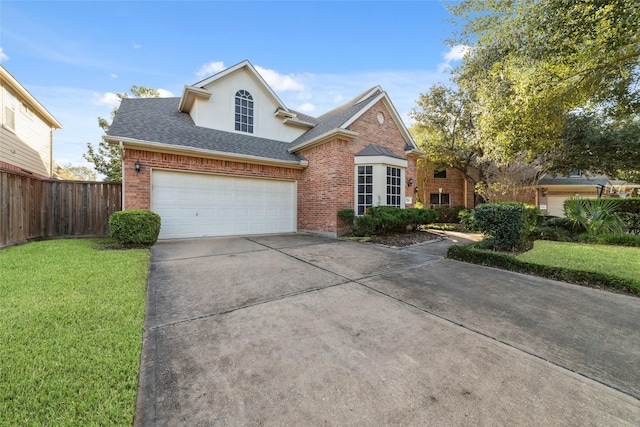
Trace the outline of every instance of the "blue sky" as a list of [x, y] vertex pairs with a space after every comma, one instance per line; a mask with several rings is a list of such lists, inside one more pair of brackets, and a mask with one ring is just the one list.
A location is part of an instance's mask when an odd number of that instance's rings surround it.
[[0, 63], [63, 124], [63, 129], [54, 132], [54, 158], [60, 163], [86, 164], [82, 157], [88, 143], [98, 144], [102, 132], [97, 125], [97, 116], [108, 117], [115, 104], [114, 92], [126, 92], [133, 85], [157, 88], [166, 96], [180, 96], [182, 88], [246, 59], [252, 63], [288, 107], [317, 116], [378, 84], [386, 90], [405, 121], [419, 94], [435, 83], [448, 81], [447, 69], [457, 64], [461, 52], [445, 43], [451, 32], [447, 11], [441, 1], [335, 1], [258, 1], [65, 1], [1, 0], [0, 5]]

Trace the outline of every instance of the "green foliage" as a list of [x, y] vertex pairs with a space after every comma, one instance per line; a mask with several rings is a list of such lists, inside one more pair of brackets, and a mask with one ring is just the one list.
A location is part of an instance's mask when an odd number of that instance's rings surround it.
[[[564, 265], [560, 266], [547, 265], [536, 261], [524, 261], [512, 255], [488, 250], [480, 249], [478, 244], [470, 244], [468, 245], [453, 245], [448, 250], [447, 257], [453, 259], [485, 266], [493, 267], [526, 274], [530, 274], [552, 279], [593, 287], [614, 289], [634, 294], [640, 295], [640, 281], [619, 276], [614, 273], [591, 271]], [[561, 261], [566, 259], [563, 255], [548, 250], [549, 255]], [[606, 260], [610, 257], [606, 254], [601, 256]]]
[[620, 217], [615, 213], [620, 199], [614, 199], [600, 198], [596, 199], [590, 198], [572, 198], [565, 200], [564, 205], [565, 214], [569, 220], [585, 229], [588, 236], [594, 236], [605, 233], [624, 233], [626, 230], [626, 226]]
[[55, 175], [60, 179], [66, 180], [87, 181], [96, 181], [96, 173], [92, 170], [86, 166], [75, 166], [70, 163], [64, 164], [66, 165], [61, 165], [56, 162], [55, 161], [53, 170]]
[[346, 225], [353, 226], [355, 218], [355, 213], [354, 209], [342, 209], [338, 211], [338, 216]]
[[623, 246], [631, 246], [640, 247], [640, 235], [629, 234], [623, 233], [625, 234], [602, 234], [595, 236], [589, 240], [591, 243], [604, 244]]
[[477, 135], [475, 129], [475, 122], [478, 114], [476, 106], [469, 92], [460, 90], [456, 91], [444, 85], [433, 85], [427, 93], [419, 95], [417, 102], [419, 108], [414, 108], [409, 116], [417, 122], [410, 130], [417, 143], [426, 156], [438, 169], [450, 167], [459, 170], [470, 181], [475, 185], [475, 179], [469, 175], [469, 168], [474, 165], [476, 160], [482, 153], [482, 141]]
[[560, 227], [556, 227], [545, 225], [540, 225], [542, 226], [535, 227], [530, 236], [531, 239], [536, 240], [568, 241], [575, 241], [575, 235], [567, 229]]
[[616, 212], [621, 219], [625, 224], [629, 233], [640, 235], [640, 198], [628, 198], [624, 199], [617, 199], [618, 203], [616, 208]]
[[29, 243], [0, 250], [1, 277], [0, 286], [0, 361], [0, 426], [118, 426], [131, 425], [134, 416], [144, 315], [146, 282], [149, 265], [149, 251], [144, 249], [120, 250], [95, 250], [102, 239], [59, 239]]
[[611, 177], [617, 177], [621, 171], [637, 169], [640, 164], [640, 123], [636, 120], [612, 120], [594, 111], [569, 114], [561, 144], [552, 153], [550, 160], [550, 170], [561, 174], [566, 175], [572, 170], [582, 170], [605, 174]]
[[600, 107], [610, 117], [628, 117], [638, 113], [640, 106], [640, 94], [637, 90], [640, 70], [640, 45], [637, 38], [640, 33], [640, 4], [635, 0], [592, 0], [578, 1], [556, 0], [491, 1], [481, 0], [463, 0], [447, 3], [448, 9], [454, 14], [459, 30], [451, 43], [471, 47], [470, 52], [455, 72], [458, 85], [472, 92], [482, 114], [476, 122], [477, 133], [486, 141], [485, 155], [502, 160], [511, 158], [525, 151], [531, 155], [547, 152], [557, 144], [564, 130], [566, 113], [581, 108]]
[[161, 220], [159, 214], [144, 210], [126, 210], [113, 213], [109, 219], [110, 235], [121, 244], [126, 245], [152, 245], [157, 242], [158, 237], [161, 225]]
[[[101, 138], [100, 142], [95, 149], [91, 143], [87, 143], [87, 153], [82, 155], [86, 160], [94, 164], [94, 169], [99, 173], [105, 176], [105, 182], [121, 182], [122, 178], [122, 160], [120, 150], [118, 146], [109, 144], [106, 135], [111, 124], [105, 119], [98, 116], [98, 126], [106, 133]], [[158, 90], [141, 86], [133, 85], [130, 90], [132, 95], [140, 98], [159, 97], [160, 94]], [[120, 100], [129, 97], [129, 93], [117, 93], [116, 95]], [[112, 121], [118, 111], [115, 107], [111, 114]]]
[[536, 225], [538, 212], [536, 207], [513, 202], [482, 204], [475, 208], [474, 213], [475, 225], [487, 238], [495, 250], [510, 250], [521, 247], [525, 244], [526, 239]]
[[433, 210], [413, 208], [407, 209], [402, 209], [390, 206], [376, 206], [368, 209], [367, 215], [357, 217], [354, 232], [356, 236], [384, 235], [385, 234], [406, 232], [410, 229], [416, 230], [418, 226], [428, 224], [434, 222], [436, 218], [436, 214]]
[[464, 224], [465, 228], [472, 231], [477, 231], [478, 229], [475, 223], [474, 211], [472, 210], [470, 210], [464, 209], [460, 211], [458, 215], [462, 224]]
[[443, 205], [441, 206], [436, 206], [432, 209], [436, 212], [437, 216], [436, 221], [442, 223], [459, 223], [460, 221], [459, 213], [464, 210], [464, 206], [449, 206]]

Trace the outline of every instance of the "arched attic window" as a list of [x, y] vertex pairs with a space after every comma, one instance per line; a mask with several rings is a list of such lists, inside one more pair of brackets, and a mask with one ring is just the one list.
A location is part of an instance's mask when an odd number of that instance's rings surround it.
[[245, 90], [240, 90], [236, 92], [235, 99], [235, 130], [249, 133], [253, 133], [254, 123], [254, 106], [252, 94]]

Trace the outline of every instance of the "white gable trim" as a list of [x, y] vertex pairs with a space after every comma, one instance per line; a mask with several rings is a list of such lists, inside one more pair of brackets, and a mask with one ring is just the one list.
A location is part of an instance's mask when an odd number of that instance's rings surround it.
[[178, 109], [179, 111], [188, 113], [192, 108], [194, 104], [196, 98], [207, 100], [212, 96], [211, 92], [201, 88], [190, 86], [185, 85], [183, 91], [180, 101]]
[[211, 83], [226, 77], [242, 69], [246, 69], [252, 78], [259, 84], [263, 86], [265, 90], [273, 99], [280, 109], [284, 110], [285, 112], [289, 112], [289, 110], [267, 83], [248, 60], [245, 60], [218, 73], [192, 85], [193, 87], [202, 88]]
[[373, 88], [363, 96], [357, 101], [353, 104], [357, 104], [365, 100], [378, 93], [382, 93], [383, 91], [381, 87], [381, 86], [378, 85]]
[[[386, 92], [381, 92], [381, 93], [368, 103], [366, 107], [362, 109], [348, 120], [341, 126], [342, 129], [346, 129], [377, 103], [382, 100], [390, 113], [393, 120], [403, 136], [407, 145], [411, 145], [415, 150], [419, 150], [416, 144], [394, 106], [390, 100]], [[375, 92], [373, 90], [369, 93]]]

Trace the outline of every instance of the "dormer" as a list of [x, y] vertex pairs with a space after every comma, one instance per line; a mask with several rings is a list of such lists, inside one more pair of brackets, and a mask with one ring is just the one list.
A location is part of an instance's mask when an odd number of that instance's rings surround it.
[[178, 110], [189, 114], [197, 126], [287, 142], [291, 142], [316, 124], [298, 118], [296, 113], [289, 110], [249, 62], [245, 61], [192, 85], [184, 88]]

